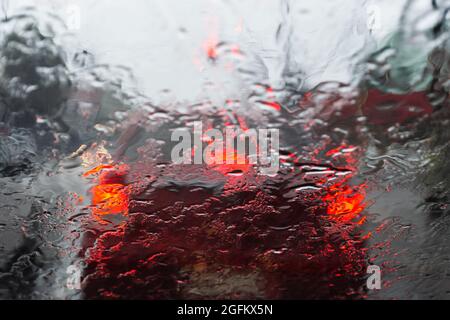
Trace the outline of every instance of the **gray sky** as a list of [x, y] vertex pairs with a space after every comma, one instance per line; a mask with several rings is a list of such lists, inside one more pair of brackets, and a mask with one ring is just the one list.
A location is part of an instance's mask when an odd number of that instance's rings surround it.
[[[281, 73], [286, 66], [307, 75], [309, 86], [325, 80], [348, 81], [352, 76], [352, 61], [349, 57], [362, 48], [372, 49], [380, 39], [394, 30], [402, 7], [406, 0], [342, 0], [290, 1], [290, 14], [285, 14], [284, 0], [81, 0], [9, 0], [8, 12], [13, 12], [24, 5], [37, 7], [57, 13], [71, 25], [78, 41], [73, 46], [93, 52], [99, 62], [124, 65], [131, 68], [138, 80], [139, 88], [157, 101], [162, 90], [169, 89], [178, 100], [194, 100], [207, 95], [207, 90], [221, 91], [224, 97], [232, 98], [247, 83], [240, 81], [235, 62], [225, 62], [218, 64], [208, 63], [204, 48], [209, 42], [222, 41], [238, 46], [248, 56], [242, 63], [247, 65], [258, 64], [262, 66], [261, 80], [276, 84], [281, 77]], [[277, 40], [277, 30], [282, 21], [286, 23]], [[290, 49], [290, 61], [286, 60], [286, 41]], [[73, 7], [78, 8], [79, 17], [73, 17]]]

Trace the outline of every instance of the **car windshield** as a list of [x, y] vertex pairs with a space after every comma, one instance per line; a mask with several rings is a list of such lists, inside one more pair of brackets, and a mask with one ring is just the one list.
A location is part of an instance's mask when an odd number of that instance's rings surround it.
[[449, 189], [449, 140], [448, 69], [450, 42], [449, 1], [407, 0], [263, 1], [211, 0], [114, 0], [0, 0], [0, 299], [450, 299]]

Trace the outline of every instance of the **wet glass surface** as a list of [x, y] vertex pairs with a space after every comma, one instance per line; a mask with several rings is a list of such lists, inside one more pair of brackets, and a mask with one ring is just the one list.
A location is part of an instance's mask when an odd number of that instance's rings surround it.
[[[449, 82], [449, 1], [368, 1], [264, 1], [245, 0], [135, 1], [78, 0], [64, 1], [2, 0], [0, 8], [0, 272], [0, 299], [450, 299], [449, 184]], [[190, 131], [198, 120], [207, 129], [279, 129], [279, 168], [275, 174], [261, 174], [261, 168], [251, 164], [179, 164], [172, 162], [172, 132], [180, 127]], [[369, 269], [374, 266], [381, 270], [381, 289], [368, 288]]]

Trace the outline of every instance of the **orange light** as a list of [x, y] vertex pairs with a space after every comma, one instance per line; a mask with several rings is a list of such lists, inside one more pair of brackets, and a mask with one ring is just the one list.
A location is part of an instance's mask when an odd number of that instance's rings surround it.
[[128, 209], [128, 205], [129, 199], [127, 190], [125, 186], [121, 184], [102, 184], [95, 186], [91, 189], [92, 195], [92, 203], [93, 207], [92, 212], [96, 215], [121, 214], [127, 215]]
[[97, 185], [93, 187], [90, 191], [92, 195], [91, 206], [92, 204], [92, 212], [94, 216], [99, 216], [113, 214], [120, 214], [127, 215], [128, 211], [128, 205], [129, 201], [128, 188], [123, 182], [123, 176], [128, 172], [128, 166], [123, 164], [124, 165], [100, 165], [84, 173], [83, 176], [86, 177], [96, 175]]
[[83, 173], [83, 177], [87, 177], [98, 173], [105, 169], [110, 169], [114, 167], [111, 165], [100, 165], [92, 169], [87, 171], [88, 172]]
[[[225, 175], [231, 172], [240, 171], [244, 173], [248, 172], [252, 166], [249, 162], [248, 158], [243, 154], [239, 154], [237, 149], [229, 145], [225, 145], [225, 150], [218, 150], [219, 152], [214, 155], [214, 159], [222, 159], [223, 163], [219, 164], [220, 163], [214, 163], [210, 165], [210, 168]], [[231, 159], [229, 158], [231, 155]], [[225, 163], [230, 162], [232, 163]]]
[[219, 42], [219, 38], [217, 30], [217, 21], [212, 21], [209, 26], [210, 30], [209, 31], [208, 38], [204, 41], [203, 46], [204, 51], [210, 60], [214, 60], [218, 57], [217, 46]]
[[343, 221], [349, 221], [355, 218], [360, 213], [364, 210], [365, 206], [364, 202], [366, 194], [364, 189], [366, 185], [361, 185], [353, 187], [345, 185], [337, 184], [329, 187], [329, 193], [322, 198], [327, 204], [327, 214], [338, 220]]
[[266, 101], [260, 101], [260, 103], [266, 106], [274, 109], [278, 111], [282, 110], [281, 109], [281, 105], [280, 104], [276, 102]]
[[216, 45], [213, 43], [207, 43], [205, 46], [205, 50], [207, 55], [209, 59], [214, 60], [217, 58], [217, 54]]

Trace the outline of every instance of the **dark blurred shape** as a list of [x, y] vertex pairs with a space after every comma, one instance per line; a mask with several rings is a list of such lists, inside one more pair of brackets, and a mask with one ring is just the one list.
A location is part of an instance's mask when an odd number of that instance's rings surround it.
[[[0, 51], [2, 52], [0, 90], [3, 110], [0, 114], [4, 121], [7, 114], [17, 113], [14, 117], [14, 125], [25, 126], [32, 126], [32, 118], [36, 115], [53, 118], [58, 116], [62, 105], [68, 96], [71, 84], [66, 66], [63, 57], [63, 52], [51, 37], [42, 34], [34, 18], [30, 16], [22, 15], [3, 22], [7, 29], [0, 43]], [[14, 24], [11, 29], [7, 24]]]

